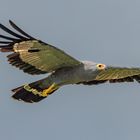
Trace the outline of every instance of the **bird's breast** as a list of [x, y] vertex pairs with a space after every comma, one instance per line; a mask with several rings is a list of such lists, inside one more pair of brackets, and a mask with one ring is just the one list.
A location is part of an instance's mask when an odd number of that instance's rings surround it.
[[55, 72], [52, 76], [53, 79], [55, 83], [60, 84], [58, 85], [74, 84], [84, 81], [89, 81], [93, 80], [96, 76], [96, 72], [89, 69], [85, 69], [83, 66], [79, 66], [79, 67], [68, 68], [64, 68], [60, 70]]

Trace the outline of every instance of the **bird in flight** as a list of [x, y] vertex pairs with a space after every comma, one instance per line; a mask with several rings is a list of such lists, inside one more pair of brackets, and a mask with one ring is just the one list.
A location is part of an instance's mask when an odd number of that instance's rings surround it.
[[108, 66], [104, 64], [98, 63], [91, 61], [80, 61], [74, 58], [63, 51], [49, 44], [35, 38], [26, 33], [13, 22], [9, 19], [9, 23], [13, 29], [13, 31], [2, 24], [0, 24], [0, 28], [11, 36], [7, 36], [0, 33], [0, 52], [6, 52], [11, 53], [7, 57], [10, 64], [22, 70], [26, 73], [33, 75], [45, 74], [50, 73], [47, 77], [38, 81], [21, 86], [12, 90], [14, 94], [11, 96], [15, 99], [27, 102], [29, 103], [38, 102], [47, 97], [54, 92], [64, 85], [73, 84], [95, 85], [107, 82], [113, 83], [120, 82], [131, 82], [136, 81], [140, 83], [140, 68], [136, 68], [118, 67]]

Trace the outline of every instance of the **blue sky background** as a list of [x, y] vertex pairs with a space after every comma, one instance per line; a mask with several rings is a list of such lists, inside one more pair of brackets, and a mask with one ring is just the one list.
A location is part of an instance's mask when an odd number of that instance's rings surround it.
[[[9, 65], [6, 60], [6, 54], [1, 53], [0, 56], [0, 118], [0, 138], [4, 140], [23, 140], [27, 139], [34, 140], [44, 139], [55, 140], [130, 140], [140, 140], [140, 85], [137, 83], [111, 84], [104, 84], [97, 86], [70, 85], [62, 88], [50, 96], [45, 100], [36, 104], [29, 104], [16, 101], [11, 98], [12, 94], [10, 90], [25, 83], [29, 83], [42, 78], [46, 75], [36, 76], [30, 76]], [[0, 22], [8, 26], [8, 20], [10, 19], [17, 23], [23, 29], [30, 34], [46, 42], [56, 46], [80, 60], [90, 60], [116, 66], [131, 66], [140, 67], [140, 0], [65, 0], [26, 0], [22, 1], [18, 0], [0, 0]]]

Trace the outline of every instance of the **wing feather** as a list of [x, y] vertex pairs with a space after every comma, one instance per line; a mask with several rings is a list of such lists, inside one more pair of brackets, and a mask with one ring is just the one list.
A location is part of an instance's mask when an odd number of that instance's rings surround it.
[[16, 33], [9, 29], [5, 26], [1, 24], [0, 23], [0, 27], [1, 29], [9, 34], [11, 34], [11, 35], [16, 37], [20, 39], [22, 39], [26, 38]]
[[96, 80], [110, 80], [117, 79], [115, 80], [120, 79], [121, 79], [129, 77], [131, 77], [135, 76], [140, 75], [140, 68], [127, 68], [113, 67], [109, 67], [99, 73], [96, 78]]
[[36, 39], [25, 32], [20, 28], [13, 22], [10, 20], [9, 21], [10, 25], [17, 31], [23, 35], [33, 40], [34, 40]]
[[129, 68], [113, 67], [108, 67], [104, 70], [103, 70], [100, 72], [99, 73], [94, 80], [86, 82], [81, 82], [80, 84], [90, 85], [99, 84], [107, 82], [112, 83], [128, 82], [132, 82], [136, 81], [140, 83], [140, 68]]
[[73, 66], [81, 64], [82, 63], [67, 54], [63, 51], [53, 46], [36, 39], [23, 31], [23, 30], [18, 27], [15, 23], [10, 20], [9, 22], [10, 24], [18, 33], [16, 33], [10, 29], [5, 26], [1, 24], [0, 23], [0, 28], [7, 33], [8, 33], [14, 37], [9, 37], [4, 35], [0, 35], [0, 39], [6, 39], [1, 41], [0, 42], [0, 51], [3, 52], [13, 52], [13, 53], [8, 55], [8, 60], [10, 64], [21, 69], [25, 72], [31, 74], [41, 74], [55, 71], [56, 70], [65, 67], [73, 67]]

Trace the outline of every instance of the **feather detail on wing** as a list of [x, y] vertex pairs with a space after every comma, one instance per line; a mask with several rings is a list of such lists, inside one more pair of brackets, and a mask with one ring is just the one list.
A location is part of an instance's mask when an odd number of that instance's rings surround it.
[[101, 70], [94, 80], [90, 81], [81, 82], [80, 84], [90, 85], [99, 84], [107, 82], [107, 81], [111, 83], [124, 82], [132, 82], [136, 81], [140, 83], [140, 68], [129, 68], [113, 67], [107, 67], [106, 69], [102, 70]]
[[0, 51], [3, 52], [14, 52], [7, 56], [8, 58], [8, 60], [12, 65], [17, 67], [27, 73], [32, 74], [41, 74], [45, 73], [52, 72], [60, 68], [67, 67], [72, 67], [81, 63], [75, 59], [67, 54], [61, 50], [53, 46], [36, 39], [28, 34], [26, 33], [11, 21], [9, 21], [10, 25], [19, 33], [16, 33], [9, 29], [5, 26], [1, 24], [0, 23], [0, 28], [7, 33], [13, 36], [13, 37], [6, 36], [4, 35], [0, 35], [0, 38], [5, 40], [0, 41]]
[[99, 73], [96, 78], [96, 80], [109, 80], [111, 82], [133, 82], [133, 80], [137, 80], [139, 83], [140, 77], [140, 68], [125, 68], [113, 67], [109, 67]]

